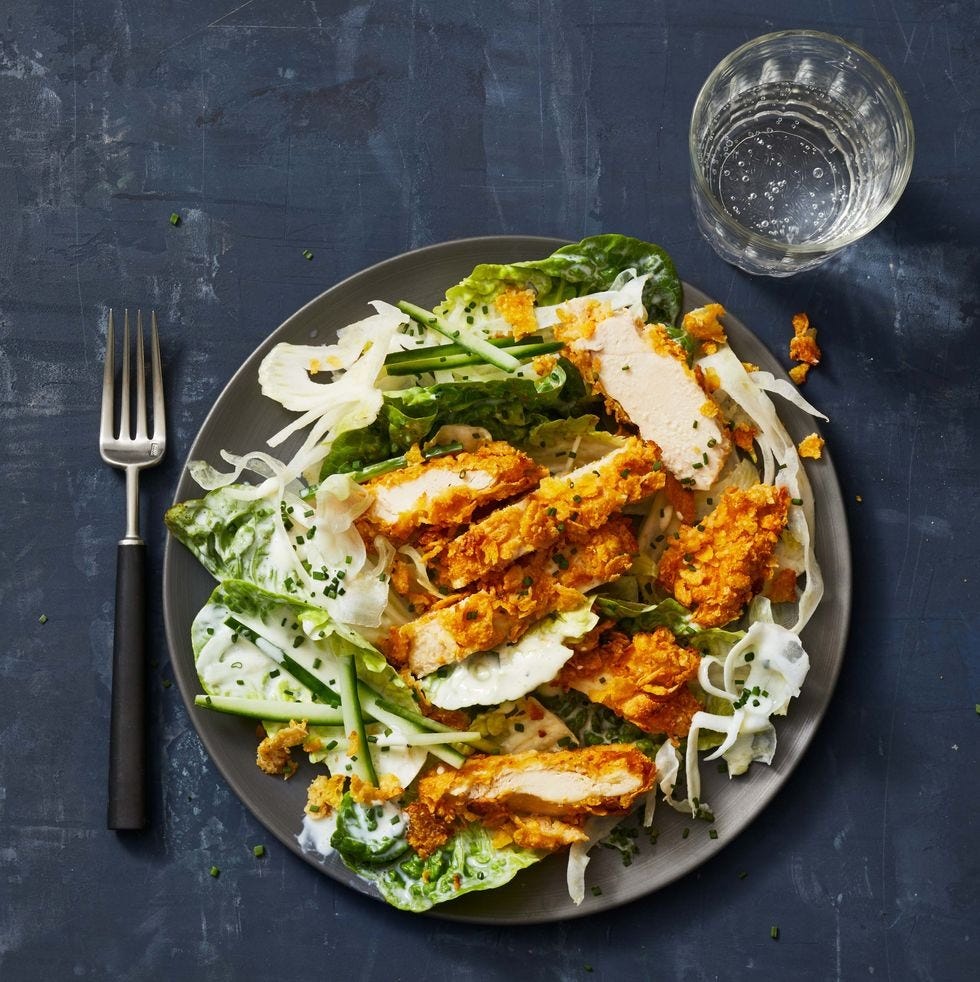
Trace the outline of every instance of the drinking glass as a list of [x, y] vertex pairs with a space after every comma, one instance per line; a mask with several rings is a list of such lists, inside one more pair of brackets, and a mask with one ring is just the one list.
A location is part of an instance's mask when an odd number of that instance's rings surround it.
[[894, 207], [907, 184], [914, 153], [913, 125], [904, 96], [894, 79], [874, 57], [839, 37], [813, 31], [783, 31], [756, 38], [733, 51], [712, 71], [695, 101], [689, 135], [694, 209], [700, 231], [723, 259], [751, 273], [783, 277], [817, 266], [876, 227]]

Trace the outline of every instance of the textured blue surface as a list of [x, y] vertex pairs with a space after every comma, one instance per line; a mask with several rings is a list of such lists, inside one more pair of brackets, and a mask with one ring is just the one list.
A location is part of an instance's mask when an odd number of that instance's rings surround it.
[[[980, 664], [977, 526], [980, 519], [978, 287], [980, 16], [974, 2], [759, 0], [744, 9], [721, 3], [378, 3], [5, 0], [0, 6], [0, 477], [4, 503], [0, 600], [6, 645], [0, 657], [0, 976], [4, 979], [580, 979], [970, 979], [978, 964], [977, 747]], [[806, 393], [832, 417], [826, 431], [848, 503], [855, 563], [855, 612], [846, 662], [829, 712], [802, 765], [754, 826], [706, 867], [642, 903], [568, 924], [499, 930], [411, 918], [342, 889], [275, 844], [230, 793], [203, 753], [169, 673], [158, 598], [151, 602], [152, 828], [142, 836], [118, 837], [103, 828], [114, 554], [122, 516], [122, 484], [96, 455], [97, 405], [106, 308], [154, 304], [164, 324], [172, 439], [166, 464], [146, 478], [144, 523], [158, 578], [163, 539], [160, 521], [188, 446], [210, 405], [239, 362], [291, 311], [350, 272], [410, 248], [450, 238], [501, 232], [578, 236], [619, 230], [663, 243], [686, 279], [719, 298], [784, 358], [791, 314], [807, 310], [826, 354]], [[880, 57], [905, 87], [917, 129], [918, 155], [909, 188], [893, 215], [869, 237], [820, 270], [786, 281], [755, 280], [722, 264], [694, 231], [687, 192], [686, 123], [696, 91], [712, 66], [737, 43], [769, 30], [800, 25], [842, 33]]]

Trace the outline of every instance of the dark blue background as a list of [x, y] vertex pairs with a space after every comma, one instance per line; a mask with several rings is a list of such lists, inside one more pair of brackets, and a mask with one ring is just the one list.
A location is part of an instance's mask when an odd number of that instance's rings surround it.
[[[972, 977], [978, 963], [977, 749], [980, 653], [977, 553], [980, 270], [977, 263], [980, 14], [970, 0], [765, 0], [742, 5], [696, 0], [679, 3], [380, 3], [87, 0], [0, 3], [0, 486], [3, 490], [0, 578], [0, 975], [5, 979], [585, 979], [955, 979]], [[238, 363], [295, 308], [348, 274], [409, 248], [458, 237], [510, 231], [576, 238], [602, 230], [629, 233], [663, 243], [684, 275], [739, 315], [785, 361], [791, 314], [808, 310], [826, 354], [805, 392], [832, 417], [825, 429], [847, 501], [855, 562], [855, 611], [846, 661], [830, 711], [801, 766], [759, 821], [699, 872], [630, 907], [566, 924], [499, 930], [411, 917], [344, 890], [277, 845], [230, 793], [203, 752], [170, 675], [157, 590], [151, 602], [152, 827], [144, 836], [119, 837], [104, 830], [107, 715], [115, 543], [122, 530], [122, 481], [97, 458], [97, 407], [107, 307], [156, 306], [163, 323], [172, 435], [165, 464], [144, 479], [144, 523], [157, 585], [164, 538], [161, 523], [187, 449], [207, 410]], [[751, 278], [721, 263], [694, 230], [688, 197], [687, 122], [696, 91], [714, 64], [741, 41], [774, 29], [804, 26], [841, 33], [882, 58], [908, 93], [919, 145], [911, 182], [895, 213], [870, 236], [821, 269], [784, 282]]]

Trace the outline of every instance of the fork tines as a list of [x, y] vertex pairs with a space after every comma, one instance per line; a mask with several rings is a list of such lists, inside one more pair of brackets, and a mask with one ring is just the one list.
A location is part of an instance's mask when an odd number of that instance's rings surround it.
[[[108, 316], [102, 398], [100, 438], [104, 452], [118, 449], [121, 444], [131, 445], [133, 441], [144, 445], [149, 441], [148, 453], [152, 458], [160, 455], [165, 437], [164, 395], [157, 319], [155, 311], [151, 312], [151, 332], [150, 345], [153, 400], [153, 434], [147, 433], [147, 413], [144, 340], [141, 309], [136, 311], [135, 364], [131, 373], [130, 358], [131, 351], [129, 309], [124, 311], [124, 324], [118, 427], [113, 427], [115, 396], [115, 357], [114, 312], [110, 309]], [[135, 375], [136, 389], [135, 410], [136, 424], [134, 433], [131, 422], [131, 374]]]

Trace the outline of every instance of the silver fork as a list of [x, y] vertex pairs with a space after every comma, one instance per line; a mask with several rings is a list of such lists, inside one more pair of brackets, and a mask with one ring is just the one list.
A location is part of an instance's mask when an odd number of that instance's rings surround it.
[[146, 675], [145, 652], [145, 546], [139, 531], [139, 470], [160, 463], [166, 446], [164, 394], [156, 312], [151, 313], [152, 433], [147, 433], [147, 408], [144, 349], [141, 311], [137, 311], [135, 337], [135, 431], [131, 428], [130, 347], [129, 311], [125, 311], [118, 428], [113, 429], [115, 399], [114, 318], [111, 309], [108, 316], [101, 413], [100, 452], [103, 461], [126, 472], [126, 535], [118, 542], [109, 754], [107, 828], [119, 830], [140, 829], [146, 826]]

